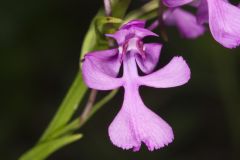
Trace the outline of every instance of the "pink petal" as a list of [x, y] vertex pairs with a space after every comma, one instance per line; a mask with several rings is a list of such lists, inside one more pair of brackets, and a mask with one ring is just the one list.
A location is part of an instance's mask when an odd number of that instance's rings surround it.
[[190, 3], [187, 5], [194, 7], [198, 7], [200, 4], [202, 0], [195, 0]]
[[174, 57], [165, 67], [153, 73], [146, 76], [140, 77], [138, 83], [142, 85], [158, 88], [166, 88], [178, 86], [182, 85], [186, 83], [187, 83], [190, 78], [190, 70], [187, 64], [183, 58], [181, 57]]
[[135, 36], [141, 38], [143, 38], [147, 36], [158, 36], [158, 35], [154, 33], [149, 30], [142, 28], [137, 27], [139, 26], [133, 25], [126, 29], [123, 29], [119, 30], [113, 34], [106, 34], [106, 36], [110, 37], [116, 40], [118, 44], [118, 45], [122, 45], [125, 42], [130, 38], [132, 37], [130, 36]]
[[197, 38], [197, 37], [202, 35], [205, 31], [205, 30], [204, 26], [197, 23], [196, 17], [192, 14], [179, 8], [177, 8], [173, 10], [167, 10], [164, 14], [164, 20], [165, 24], [170, 26], [175, 25], [177, 26], [179, 30], [183, 37], [190, 38]]
[[181, 6], [188, 3], [192, 2], [194, 0], [163, 0], [163, 3], [168, 7], [176, 7]]
[[157, 65], [159, 58], [162, 46], [161, 44], [157, 43], [148, 43], [150, 44], [145, 44], [144, 47], [145, 48], [144, 51], [145, 54], [143, 58], [140, 54], [136, 54], [136, 61], [139, 67], [144, 73], [148, 73], [152, 72], [156, 65]]
[[133, 86], [129, 88], [125, 87], [125, 93], [123, 105], [120, 111], [115, 118], [109, 127], [109, 135], [111, 140], [113, 144], [121, 148], [126, 149], [133, 149], [133, 151], [138, 151], [141, 146], [141, 142], [145, 143], [149, 150], [152, 151], [155, 149], [159, 149], [167, 145], [172, 142], [174, 137], [171, 127], [162, 119], [157, 115], [150, 110], [144, 105], [138, 92], [138, 88]]
[[173, 15], [173, 13], [174, 9], [167, 9], [163, 14], [163, 20], [165, 25], [170, 26], [175, 26], [176, 24], [176, 19]]
[[119, 31], [117, 31], [113, 34], [105, 34], [105, 36], [110, 37], [114, 39], [115, 39], [118, 44], [118, 45], [122, 45], [126, 40], [126, 38], [129, 34], [129, 31], [127, 29], [123, 29]]
[[132, 33], [136, 34], [134, 35], [140, 38], [143, 38], [149, 36], [157, 36], [157, 37], [159, 36], [155, 33], [147, 29], [135, 27], [131, 27], [132, 31]]
[[215, 40], [217, 41], [225, 47], [228, 48], [234, 48], [240, 45], [240, 9], [224, 0], [207, 0], [208, 4], [209, 14], [209, 24], [211, 32]]
[[201, 1], [197, 9], [197, 13], [196, 15], [198, 23], [201, 24], [207, 23], [209, 21], [209, 17], [208, 8], [207, 0], [201, 0]]
[[83, 64], [82, 67], [83, 78], [88, 87], [95, 89], [102, 90], [109, 90], [117, 88], [121, 86], [123, 81], [119, 78], [115, 78], [119, 72], [120, 66], [121, 65], [117, 49], [111, 49], [113, 50], [108, 50], [92, 52], [87, 54], [84, 58]]
[[133, 26], [141, 28], [144, 28], [146, 21], [144, 20], [133, 20], [129, 22], [123, 25], [122, 25], [120, 29], [127, 29]]

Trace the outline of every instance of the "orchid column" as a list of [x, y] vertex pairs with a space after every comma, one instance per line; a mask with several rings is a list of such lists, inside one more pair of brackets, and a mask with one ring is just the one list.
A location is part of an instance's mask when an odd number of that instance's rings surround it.
[[[139, 94], [139, 86], [143, 85], [158, 88], [166, 88], [178, 86], [185, 84], [190, 78], [190, 70], [184, 59], [181, 57], [175, 57], [163, 68], [154, 72], [153, 71], [158, 62], [162, 45], [158, 43], [143, 44], [142, 39], [147, 36], [157, 36], [156, 34], [144, 28], [145, 24], [145, 21], [135, 20], [123, 25], [116, 33], [105, 35], [115, 39], [118, 45], [118, 48], [107, 50], [91, 52], [85, 55], [82, 68], [83, 72], [83, 77], [86, 84], [91, 88], [99, 90], [110, 90], [123, 86], [125, 91], [123, 104], [121, 109], [109, 127], [109, 135], [113, 144], [124, 149], [133, 149], [135, 152], [139, 150], [142, 142], [145, 143], [149, 150], [159, 149], [172, 142], [174, 137], [171, 127], [162, 119], [145, 106]], [[123, 74], [121, 78], [117, 78], [121, 65], [123, 65]], [[144, 76], [139, 76], [137, 65], [141, 71], [147, 75]]]

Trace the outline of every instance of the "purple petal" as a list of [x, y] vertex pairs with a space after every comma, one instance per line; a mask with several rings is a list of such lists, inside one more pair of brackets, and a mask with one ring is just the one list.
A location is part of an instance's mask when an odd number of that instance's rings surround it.
[[130, 33], [129, 30], [125, 29], [121, 29], [123, 30], [120, 30], [116, 32], [113, 34], [105, 34], [105, 36], [110, 37], [116, 40], [118, 44], [118, 45], [122, 45], [126, 40], [126, 36], [127, 38]]
[[127, 29], [121, 29], [116, 32], [113, 34], [106, 34], [106, 36], [113, 38], [117, 41], [118, 45], [121, 45], [128, 40], [133, 37], [137, 37], [141, 39], [147, 36], [158, 36], [158, 35], [154, 33], [149, 30], [142, 28], [137, 27], [134, 25], [132, 26]]
[[178, 28], [182, 36], [188, 38], [197, 38], [197, 37], [202, 35], [205, 31], [205, 30], [204, 26], [197, 23], [196, 17], [192, 14], [179, 8], [177, 8], [173, 10], [167, 10], [164, 14], [164, 20], [165, 24], [171, 26], [175, 24]]
[[117, 49], [112, 49], [110, 50], [99, 51], [88, 53], [84, 58], [84, 59], [82, 67], [83, 78], [87, 86], [94, 89], [103, 90], [109, 90], [117, 88], [121, 86], [122, 84], [122, 80], [118, 78], [115, 78], [119, 72], [120, 66], [121, 65]]
[[208, 0], [209, 16], [209, 24], [211, 32], [215, 40], [217, 41], [225, 47], [228, 48], [234, 48], [240, 45], [240, 9], [237, 7], [223, 0]]
[[123, 105], [120, 111], [115, 118], [109, 127], [109, 135], [111, 140], [113, 144], [121, 148], [126, 149], [133, 149], [133, 151], [138, 151], [141, 146], [141, 142], [145, 143], [149, 150], [152, 151], [155, 149], [159, 149], [167, 145], [172, 142], [174, 137], [171, 127], [162, 119], [157, 115], [150, 110], [144, 105], [138, 92], [138, 87], [132, 88], [125, 88], [125, 93]]
[[166, 88], [178, 86], [182, 85], [186, 83], [187, 83], [190, 78], [190, 70], [187, 64], [183, 58], [181, 57], [174, 57], [165, 67], [153, 73], [143, 77], [139, 78], [139, 84], [152, 87], [159, 88]]
[[145, 52], [144, 50], [145, 54], [143, 58], [140, 54], [136, 54], [136, 61], [139, 67], [144, 73], [148, 73], [152, 72], [156, 65], [157, 65], [159, 58], [162, 46], [161, 44], [155, 43], [144, 44]]
[[122, 25], [120, 29], [128, 29], [133, 26], [141, 28], [144, 28], [146, 21], [144, 20], [134, 20], [130, 21], [127, 23], [123, 25]]
[[132, 33], [133, 31], [134, 33], [137, 37], [142, 38], [149, 36], [159, 36], [157, 34], [147, 29], [135, 27], [130, 28], [132, 29]]
[[208, 6], [207, 1], [205, 0], [201, 0], [201, 1], [197, 9], [197, 13], [196, 15], [198, 23], [201, 24], [207, 23], [209, 21]]
[[200, 4], [202, 0], [195, 0], [190, 3], [187, 5], [194, 7], [198, 7]]
[[176, 7], [189, 3], [193, 1], [194, 0], [163, 0], [163, 3], [168, 7]]
[[166, 10], [163, 14], [163, 20], [165, 25], [170, 26], [175, 26], [176, 24], [176, 19], [173, 15], [173, 13], [174, 9], [170, 9]]

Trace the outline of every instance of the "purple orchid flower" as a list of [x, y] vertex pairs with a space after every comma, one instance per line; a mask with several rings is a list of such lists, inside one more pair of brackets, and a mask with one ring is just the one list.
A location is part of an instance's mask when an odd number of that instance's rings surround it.
[[[135, 20], [123, 25], [115, 34], [108, 34], [107, 36], [115, 39], [119, 47], [114, 49], [92, 52], [85, 55], [82, 67], [83, 78], [88, 87], [99, 90], [111, 90], [123, 86], [125, 91], [123, 104], [121, 109], [109, 127], [108, 132], [112, 143], [117, 146], [124, 149], [133, 149], [135, 152], [139, 150], [143, 141], [150, 151], [161, 148], [172, 142], [174, 137], [172, 129], [166, 122], [144, 105], [139, 93], [139, 86], [143, 85], [158, 88], [165, 88], [179, 86], [187, 83], [190, 78], [190, 70], [184, 59], [181, 57], [174, 57], [164, 68], [152, 73], [158, 61], [162, 45], [157, 43], [153, 43], [143, 44], [142, 39], [147, 36], [157, 36], [156, 34], [144, 28], [145, 24], [145, 21]], [[121, 64], [123, 64], [123, 74], [121, 78], [117, 78], [118, 76]], [[149, 75], [139, 76], [137, 65], [142, 72]]]
[[203, 24], [199, 24], [197, 21], [197, 20], [196, 16], [189, 12], [184, 10], [179, 7], [177, 8], [173, 8], [166, 10], [163, 14], [163, 19], [164, 25], [169, 26], [177, 26], [178, 29], [182, 36], [182, 37], [192, 39], [196, 38], [204, 34], [205, 30], [205, 28]]
[[201, 24], [208, 22], [212, 34], [215, 40], [227, 48], [234, 48], [240, 45], [240, 9], [236, 6], [233, 5], [228, 2], [228, 0], [163, 0], [163, 3], [167, 6], [173, 8], [171, 7], [176, 7], [193, 2], [197, 3], [197, 19], [200, 25]]

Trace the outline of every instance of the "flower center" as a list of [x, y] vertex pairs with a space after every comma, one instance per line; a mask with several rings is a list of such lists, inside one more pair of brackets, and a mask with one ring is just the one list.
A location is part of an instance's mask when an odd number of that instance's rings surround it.
[[145, 58], [145, 48], [143, 43], [141, 39], [137, 37], [132, 37], [134, 38], [131, 38], [124, 43], [123, 44], [123, 45], [119, 47], [119, 52], [121, 55], [121, 62], [127, 53], [132, 51], [141, 55], [144, 60]]

